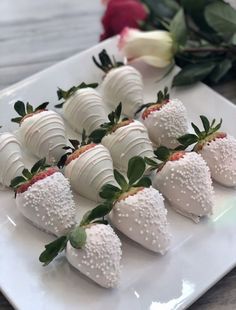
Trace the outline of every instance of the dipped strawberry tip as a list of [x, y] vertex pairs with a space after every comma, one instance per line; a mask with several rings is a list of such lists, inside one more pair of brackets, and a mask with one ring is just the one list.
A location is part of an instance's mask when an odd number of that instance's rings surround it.
[[10, 187], [14, 189], [16, 195], [17, 194], [22, 193], [26, 191], [31, 186], [38, 181], [47, 177], [58, 171], [58, 167], [51, 167], [48, 165], [46, 165], [46, 159], [44, 158], [35, 163], [31, 169], [32, 170], [24, 169], [23, 168], [22, 175], [18, 176], [11, 181], [11, 183]]
[[81, 89], [90, 88], [95, 88], [100, 84], [96, 83], [93, 83], [87, 84], [84, 82], [83, 82], [77, 86], [73, 86], [69, 89], [68, 90], [64, 90], [60, 88], [58, 88], [57, 92], [58, 100], [64, 99], [65, 101], [62, 102], [54, 106], [57, 108], [62, 108], [66, 100], [70, 98], [75, 92]]
[[71, 144], [71, 146], [66, 146], [62, 148], [67, 151], [60, 159], [57, 164], [58, 167], [61, 168], [68, 164], [73, 160], [79, 157], [81, 154], [97, 145], [91, 141], [90, 137], [87, 136], [86, 133], [85, 129], [83, 129], [81, 142], [77, 140], [72, 139], [68, 139]]
[[93, 61], [97, 67], [101, 69], [103, 72], [107, 73], [112, 69], [117, 68], [125, 65], [123, 64], [125, 63], [116, 60], [114, 56], [113, 55], [112, 60], [105, 49], [103, 49], [98, 55], [100, 62], [93, 56], [93, 58], [92, 56]]
[[113, 204], [117, 201], [122, 200], [130, 196], [134, 195], [141, 190], [146, 187], [151, 187], [151, 181], [147, 176], [143, 176], [146, 169], [146, 165], [144, 159], [139, 156], [135, 156], [129, 160], [127, 174], [127, 178], [115, 169], [114, 174], [115, 179], [119, 186], [115, 186], [111, 184], [105, 184], [102, 188], [100, 193], [100, 197], [104, 199], [108, 202], [112, 202]]
[[49, 103], [50, 102], [45, 102], [40, 105], [34, 109], [32, 105], [27, 102], [26, 104], [23, 102], [18, 100], [18, 101], [15, 102], [14, 107], [15, 111], [21, 116], [14, 118], [11, 119], [12, 123], [13, 122], [20, 124], [27, 118], [32, 116], [35, 114], [40, 113], [47, 110], [48, 109], [46, 109]]
[[170, 101], [169, 100], [170, 96], [168, 91], [168, 87], [165, 87], [163, 91], [159, 91], [157, 94], [157, 98], [156, 102], [153, 102], [142, 105], [140, 107], [136, 112], [135, 115], [136, 115], [141, 111], [144, 109], [145, 109], [143, 113], [142, 114], [142, 119], [144, 119], [148, 117], [151, 113], [159, 110], [166, 104]]
[[214, 140], [218, 138], [224, 138], [228, 135], [227, 134], [223, 132], [219, 132], [219, 130], [222, 124], [222, 118], [219, 123], [215, 125], [216, 121], [214, 118], [210, 124], [210, 121], [205, 116], [201, 115], [200, 118], [203, 126], [203, 130], [202, 131], [193, 123], [191, 123], [192, 127], [194, 130], [195, 134], [193, 134], [189, 133], [182, 136], [177, 139], [178, 141], [181, 145], [179, 146], [183, 149], [187, 149], [186, 148], [191, 145], [194, 145], [193, 151], [197, 151], [201, 149], [205, 143], [209, 143]]
[[129, 118], [125, 118], [121, 119], [122, 107], [122, 103], [120, 102], [114, 111], [113, 111], [109, 114], [108, 115], [109, 122], [103, 123], [104, 124], [100, 125], [100, 128], [95, 130], [91, 133], [89, 137], [91, 141], [93, 141], [95, 143], [100, 143], [104, 136], [116, 131], [118, 128], [126, 126], [133, 122], [134, 122], [134, 120]]

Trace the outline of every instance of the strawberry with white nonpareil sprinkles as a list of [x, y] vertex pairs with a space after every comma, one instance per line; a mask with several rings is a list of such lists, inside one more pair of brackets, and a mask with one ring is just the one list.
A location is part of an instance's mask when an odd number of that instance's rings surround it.
[[79, 84], [81, 85], [71, 87], [70, 89], [66, 91], [59, 88], [57, 92], [58, 98], [59, 100], [64, 99], [64, 102], [60, 103], [55, 106], [57, 108], [63, 108], [63, 117], [67, 120], [74, 130], [81, 133], [84, 128], [88, 133], [90, 133], [99, 127], [103, 123], [107, 120], [104, 104], [101, 95], [94, 89], [99, 85], [96, 83], [89, 84], [83, 83]]
[[62, 148], [66, 145], [65, 130], [64, 124], [63, 120], [60, 115], [53, 111], [47, 110], [48, 102], [43, 103], [35, 109], [28, 103], [25, 104], [21, 101], [17, 101], [14, 106], [15, 110], [20, 116], [12, 119], [11, 121], [20, 124], [19, 130], [21, 138], [26, 147], [31, 151], [31, 153], [40, 158], [46, 157], [47, 162], [54, 163], [58, 161], [64, 152]]
[[170, 99], [169, 97], [168, 88], [166, 87], [163, 92], [159, 91], [157, 95], [157, 101], [145, 104], [138, 109], [137, 113], [142, 112], [141, 119], [148, 131], [149, 136], [151, 141], [157, 146], [163, 145], [169, 148], [176, 148], [179, 144], [177, 138], [187, 133], [188, 129], [187, 116], [187, 112], [185, 107], [182, 102], [178, 99]]
[[161, 194], [151, 186], [151, 180], [147, 177], [143, 177], [146, 167], [144, 160], [140, 157], [133, 157], [129, 162], [127, 174], [128, 182], [125, 177], [116, 170], [114, 170], [114, 175], [120, 187], [117, 187], [109, 184], [104, 186], [100, 194], [102, 198], [113, 202], [113, 206], [109, 216], [112, 224], [119, 230], [131, 239], [138, 243], [149, 250], [163, 254], [168, 250], [170, 243], [170, 238], [169, 225], [167, 221], [167, 211], [164, 205], [164, 200]]
[[135, 113], [138, 109], [143, 103], [143, 83], [141, 74], [134, 68], [121, 62], [117, 62], [113, 56], [113, 62], [105, 50], [103, 50], [99, 55], [100, 63], [93, 56], [93, 60], [97, 66], [106, 74], [102, 83], [102, 89], [103, 97], [106, 103], [112, 107], [110, 108], [115, 108], [118, 102], [122, 101], [123, 107], [123, 112], [126, 116], [130, 117], [134, 117]]
[[103, 185], [107, 183], [114, 183], [115, 181], [113, 175], [113, 164], [111, 156], [108, 149], [102, 145], [93, 143], [86, 138], [85, 130], [82, 135], [82, 142], [74, 140], [70, 140], [72, 147], [65, 147], [68, 153], [64, 154], [58, 164], [59, 167], [64, 167], [65, 175], [69, 180], [73, 189], [79, 194], [91, 200], [99, 201], [99, 193]]
[[[110, 211], [111, 205], [105, 203], [86, 213], [79, 226], [75, 227], [71, 232], [66, 235], [61, 237], [49, 244], [45, 246], [45, 251], [40, 255], [39, 260], [46, 265], [50, 263], [57, 255], [65, 249], [68, 262], [79, 271], [101, 286], [107, 288], [112, 288], [117, 286], [120, 280], [121, 266], [121, 259], [122, 253], [120, 240], [111, 227], [104, 219], [104, 216]], [[102, 220], [97, 218], [102, 217]]]
[[115, 166], [118, 170], [122, 171], [126, 171], [128, 166], [128, 160], [135, 156], [148, 157], [154, 156], [153, 155], [152, 143], [149, 139], [147, 131], [144, 125], [140, 122], [136, 120], [130, 119], [121, 119], [122, 105], [121, 102], [117, 107], [115, 111], [110, 113], [108, 116], [109, 122], [102, 124], [100, 129], [98, 129], [91, 133], [90, 137], [92, 141], [97, 142], [101, 142], [110, 152]]
[[153, 182], [153, 186], [161, 192], [168, 200], [173, 208], [178, 212], [185, 216], [190, 218], [196, 222], [198, 222], [202, 216], [211, 215], [214, 203], [214, 193], [209, 169], [203, 158], [198, 154], [181, 150], [171, 150], [163, 146], [161, 146], [154, 152], [159, 163], [152, 159], [145, 158], [147, 164], [149, 164], [155, 171]]
[[24, 168], [24, 166], [21, 151], [20, 144], [19, 142], [13, 134], [6, 132], [2, 132], [4, 133], [0, 133], [0, 183], [5, 186], [9, 186], [11, 182], [12, 179], [20, 174]]
[[69, 182], [58, 169], [57, 167], [50, 167], [45, 164], [45, 158], [35, 163], [35, 164], [30, 171], [26, 169], [23, 170], [22, 175], [15, 178], [11, 181], [11, 186], [15, 191], [17, 209], [32, 223], [37, 227], [45, 231], [53, 234], [59, 236], [70, 230], [75, 223], [75, 206]]
[[185, 149], [186, 148], [191, 145], [195, 145], [194, 146], [193, 150], [200, 154], [203, 157], [210, 169], [212, 178], [223, 185], [230, 187], [236, 187], [236, 139], [232, 136], [224, 132], [219, 131], [222, 123], [222, 119], [216, 126], [215, 123], [215, 119], [210, 123], [208, 119], [202, 115], [200, 117], [204, 128], [202, 131], [194, 124], [192, 122], [192, 126], [196, 134], [187, 134], [183, 136], [178, 139]]

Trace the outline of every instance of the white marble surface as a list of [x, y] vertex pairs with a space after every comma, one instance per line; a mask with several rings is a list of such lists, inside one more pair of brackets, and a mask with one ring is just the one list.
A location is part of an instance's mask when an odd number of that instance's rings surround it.
[[[99, 0], [42, 0], [38, 1], [32, 0], [0, 0], [0, 89], [10, 85], [28, 76], [53, 64], [93, 45], [97, 43], [101, 30], [101, 26], [99, 21], [103, 10]], [[201, 310], [209, 309], [232, 310], [236, 309], [236, 269], [234, 269], [213, 287], [192, 306], [190, 310]], [[226, 82], [214, 88], [220, 93], [236, 103], [236, 80], [230, 82]], [[0, 293], [0, 309], [13, 309], [10, 305]]]

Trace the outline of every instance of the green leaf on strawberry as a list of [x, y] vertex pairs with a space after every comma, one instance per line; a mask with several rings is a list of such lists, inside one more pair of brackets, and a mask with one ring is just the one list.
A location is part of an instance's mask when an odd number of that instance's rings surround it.
[[73, 247], [77, 249], [82, 248], [86, 243], [87, 236], [86, 233], [85, 228], [80, 226], [77, 226], [70, 232], [68, 238], [72, 246]]

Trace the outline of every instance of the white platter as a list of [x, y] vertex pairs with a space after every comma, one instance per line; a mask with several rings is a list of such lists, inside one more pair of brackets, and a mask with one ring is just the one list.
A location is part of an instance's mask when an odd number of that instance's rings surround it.
[[[157, 255], [143, 249], [123, 236], [121, 236], [123, 247], [123, 269], [121, 283], [119, 288], [110, 290], [102, 289], [68, 265], [63, 255], [50, 265], [43, 268], [37, 260], [46, 243], [50, 242], [54, 238], [27, 223], [15, 208], [13, 193], [9, 191], [0, 191], [0, 288], [12, 304], [19, 309], [71, 309], [81, 309], [98, 310], [103, 309], [124, 310], [129, 309], [142, 310], [146, 309], [155, 310], [183, 309], [192, 303], [219, 279], [236, 265], [236, 191], [215, 184], [216, 200], [213, 216], [196, 224], [169, 209], [168, 216], [173, 237], [170, 251], [164, 256]], [[0, 103], [1, 107], [0, 124], [4, 126], [4, 131], [17, 129], [16, 125], [10, 123], [9, 119], [15, 115], [13, 105], [16, 100], [30, 101], [35, 106], [45, 101], [50, 101], [52, 106], [57, 103], [56, 90], [58, 86], [68, 88], [83, 81], [88, 82], [101, 81], [102, 75], [92, 62], [91, 58], [104, 48], [118, 56], [115, 37], [56, 65], [0, 92]], [[193, 86], [176, 91], [176, 95], [183, 101], [187, 108], [189, 115], [189, 120], [198, 123], [198, 115], [203, 114], [211, 118], [218, 118], [223, 117], [223, 129], [236, 136], [236, 107], [228, 101], [201, 83]], [[170, 81], [165, 80], [157, 85], [156, 81], [160, 73], [155, 69], [144, 65], [139, 67], [144, 75], [145, 87], [145, 98], [147, 102], [155, 96], [158, 89]], [[87, 201], [81, 199], [81, 204], [85, 207], [89, 205]]]

